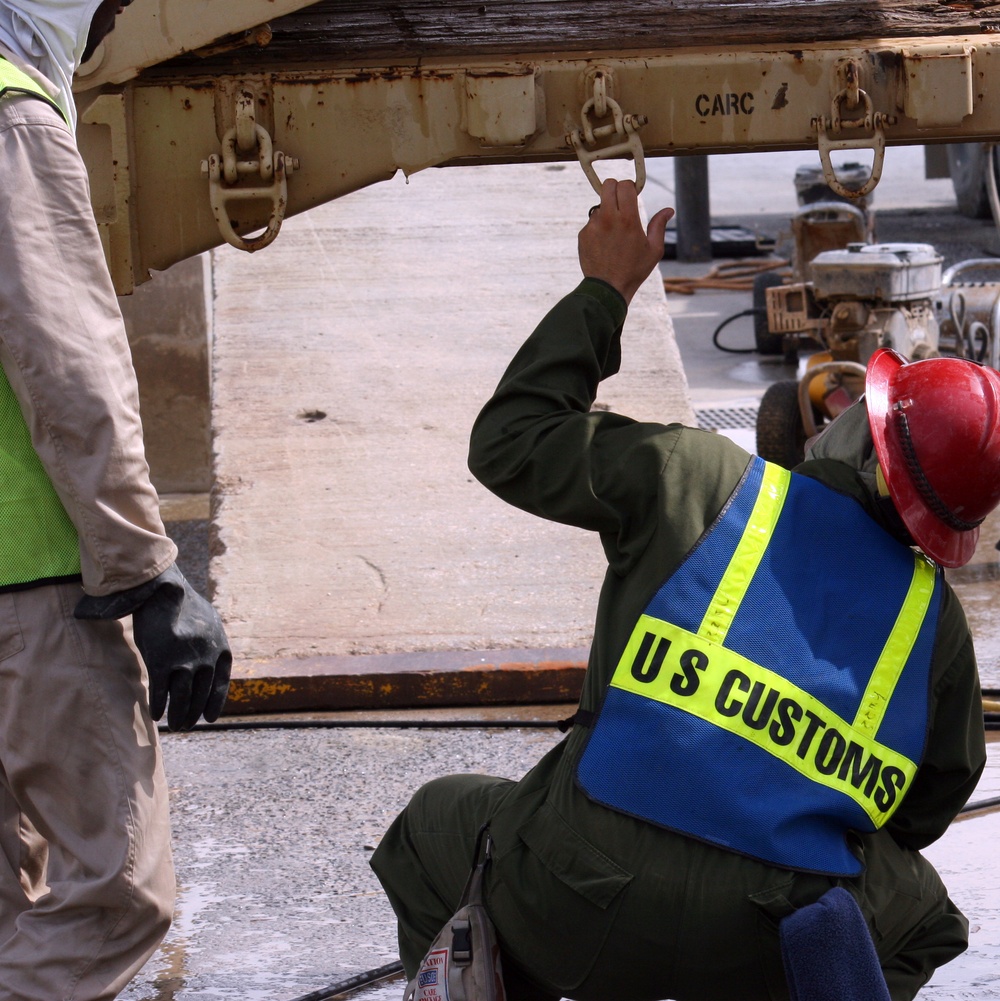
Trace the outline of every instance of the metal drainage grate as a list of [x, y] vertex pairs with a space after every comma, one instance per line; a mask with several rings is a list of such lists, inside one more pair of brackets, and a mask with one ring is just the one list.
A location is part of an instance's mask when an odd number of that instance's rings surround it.
[[751, 407], [727, 407], [696, 409], [695, 414], [699, 428], [706, 430], [743, 429], [755, 429], [758, 409], [755, 405]]

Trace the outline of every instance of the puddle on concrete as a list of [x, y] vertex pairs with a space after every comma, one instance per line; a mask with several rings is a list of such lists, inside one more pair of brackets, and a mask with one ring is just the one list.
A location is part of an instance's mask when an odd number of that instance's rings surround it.
[[402, 1001], [406, 985], [402, 977], [397, 980], [388, 982], [357, 992], [350, 996], [357, 1001]]
[[[996, 813], [955, 823], [940, 841], [926, 850], [925, 854], [935, 865], [949, 889], [952, 898], [968, 917], [970, 924], [970, 944], [967, 952], [940, 970], [919, 996], [936, 1001], [961, 1001], [1000, 997], [1000, 865], [995, 850], [1000, 831], [1000, 814]], [[985, 798], [980, 791], [973, 799]]]

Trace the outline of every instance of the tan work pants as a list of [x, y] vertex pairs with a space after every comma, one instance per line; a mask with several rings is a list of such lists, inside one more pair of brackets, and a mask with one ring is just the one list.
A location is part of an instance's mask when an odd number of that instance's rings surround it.
[[168, 815], [168, 795], [155, 725], [149, 717], [142, 669], [121, 621], [80, 622], [71, 614], [83, 591], [77, 583], [0, 593], [0, 1001], [95, 1001], [113, 998], [153, 953], [170, 924], [175, 894]]

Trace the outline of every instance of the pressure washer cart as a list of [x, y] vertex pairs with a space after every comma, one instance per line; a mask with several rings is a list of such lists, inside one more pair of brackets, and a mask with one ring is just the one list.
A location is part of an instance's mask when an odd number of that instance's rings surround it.
[[790, 468], [802, 460], [807, 440], [863, 394], [866, 362], [878, 347], [891, 347], [911, 360], [936, 355], [939, 347], [939, 325], [934, 301], [942, 289], [942, 257], [929, 244], [876, 244], [855, 242], [845, 248], [819, 252], [807, 265], [809, 280], [766, 289], [767, 326], [771, 334], [780, 337], [787, 353], [797, 354], [796, 347], [811, 347], [802, 378], [772, 383], [761, 400], [756, 423], [757, 451], [764, 458]]
[[[821, 252], [844, 248], [853, 243], [872, 243], [874, 220], [866, 205], [852, 205], [840, 200], [823, 200], [808, 203], [799, 208], [791, 218], [791, 235], [793, 243], [790, 280], [794, 283], [806, 283], [811, 280], [810, 263]], [[797, 344], [787, 344], [784, 332], [771, 328], [767, 311], [767, 289], [784, 284], [788, 279], [787, 271], [768, 270], [756, 276], [753, 283], [754, 330], [756, 351], [762, 355], [775, 355], [788, 354], [797, 348]]]

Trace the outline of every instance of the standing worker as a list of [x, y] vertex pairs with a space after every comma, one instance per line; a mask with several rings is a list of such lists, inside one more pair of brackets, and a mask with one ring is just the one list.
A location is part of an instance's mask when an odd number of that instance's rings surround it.
[[860, 905], [892, 1000], [908, 1001], [945, 962], [966, 949], [968, 925], [921, 849], [941, 836], [972, 793], [985, 762], [981, 699], [971, 637], [962, 609], [940, 570], [971, 558], [981, 521], [1000, 501], [1000, 374], [968, 361], [939, 358], [908, 364], [890, 350], [876, 353], [868, 370], [867, 397], [831, 424], [793, 474], [751, 455], [723, 436], [675, 424], [643, 423], [591, 408], [600, 382], [618, 371], [627, 303], [660, 260], [668, 209], [642, 228], [634, 183], [609, 180], [578, 242], [584, 281], [550, 311], [512, 361], [472, 432], [470, 468], [495, 494], [530, 513], [599, 533], [609, 565], [598, 608], [589, 666], [571, 734], [518, 782], [481, 776], [449, 776], [424, 785], [391, 827], [371, 860], [398, 917], [401, 958], [410, 977], [459, 900], [480, 826], [488, 822], [494, 843], [484, 897], [500, 943], [505, 982], [510, 1000], [788, 1001], [779, 923], [838, 887]]
[[[173, 730], [218, 716], [226, 697], [231, 659], [223, 627], [212, 607], [192, 590], [175, 564], [176, 548], [165, 533], [144, 455], [136, 382], [127, 340], [91, 206], [87, 176], [74, 140], [73, 73], [110, 31], [129, 0], [0, 0], [0, 505], [0, 1001], [95, 1001], [116, 996], [156, 949], [170, 924], [175, 896], [166, 786], [155, 724], [169, 700], [168, 721]], [[128, 615], [149, 676], [129, 643]]]

